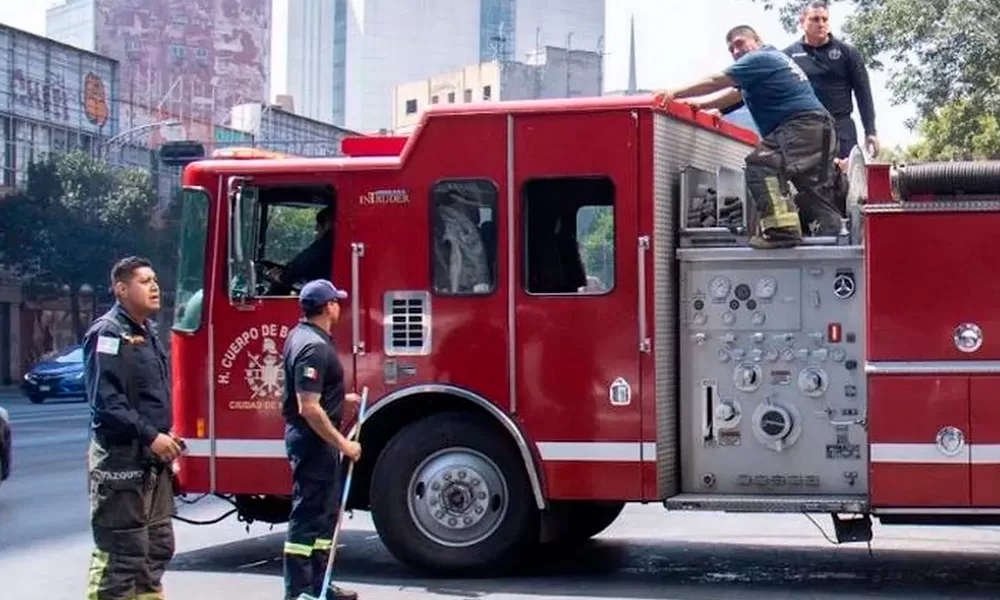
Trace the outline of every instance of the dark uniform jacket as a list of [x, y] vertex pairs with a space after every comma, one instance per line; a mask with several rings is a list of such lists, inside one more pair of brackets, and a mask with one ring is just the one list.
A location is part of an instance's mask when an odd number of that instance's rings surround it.
[[853, 112], [852, 92], [857, 95], [859, 112], [866, 135], [876, 135], [874, 107], [868, 74], [861, 56], [854, 47], [830, 34], [827, 43], [815, 47], [807, 45], [801, 40], [794, 42], [783, 51], [799, 64], [813, 86], [820, 100], [835, 119], [840, 120], [850, 118]]
[[170, 369], [165, 348], [157, 333], [154, 322], [148, 320], [142, 324], [136, 323], [117, 302], [108, 312], [96, 319], [84, 336], [85, 383], [92, 414], [91, 427], [96, 439], [111, 444], [126, 444], [137, 441], [148, 447], [159, 433], [167, 433], [173, 428], [172, 417]]

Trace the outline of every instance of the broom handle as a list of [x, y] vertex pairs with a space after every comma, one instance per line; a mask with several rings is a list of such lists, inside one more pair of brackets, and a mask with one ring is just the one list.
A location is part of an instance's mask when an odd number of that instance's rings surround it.
[[[355, 461], [350, 461], [348, 468], [337, 517], [332, 538], [330, 551], [322, 589], [319, 596], [320, 600], [327, 600], [327, 593], [332, 580], [333, 567], [342, 520], [350, 489]], [[357, 423], [350, 441], [354, 441], [360, 438], [360, 431], [365, 415], [368, 398], [368, 387], [364, 386], [362, 391]]]

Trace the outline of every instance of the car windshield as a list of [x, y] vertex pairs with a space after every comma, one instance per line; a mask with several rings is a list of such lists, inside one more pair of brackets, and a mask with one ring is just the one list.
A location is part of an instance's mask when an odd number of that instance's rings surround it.
[[54, 358], [55, 362], [67, 364], [70, 363], [83, 363], [83, 353], [81, 348], [75, 348], [69, 352], [58, 356]]

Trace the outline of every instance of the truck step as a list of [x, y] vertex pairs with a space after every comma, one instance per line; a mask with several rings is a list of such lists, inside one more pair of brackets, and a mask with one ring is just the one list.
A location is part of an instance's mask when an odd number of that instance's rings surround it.
[[758, 513], [866, 513], [868, 509], [868, 499], [866, 495], [848, 495], [826, 496], [804, 495], [733, 495], [681, 493], [665, 500], [663, 505], [669, 510], [710, 511]]

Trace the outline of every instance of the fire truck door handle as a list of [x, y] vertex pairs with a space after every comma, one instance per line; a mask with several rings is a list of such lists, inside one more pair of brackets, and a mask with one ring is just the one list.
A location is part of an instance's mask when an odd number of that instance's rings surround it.
[[649, 353], [651, 350], [651, 342], [648, 334], [646, 316], [646, 254], [650, 247], [650, 240], [649, 236], [640, 236], [638, 239], [638, 249], [637, 253], [638, 267], [638, 326], [639, 348], [640, 353]]
[[351, 309], [352, 337], [353, 351], [355, 355], [363, 355], [365, 352], [365, 344], [361, 338], [360, 315], [360, 260], [364, 255], [365, 248], [364, 243], [351, 243]]

